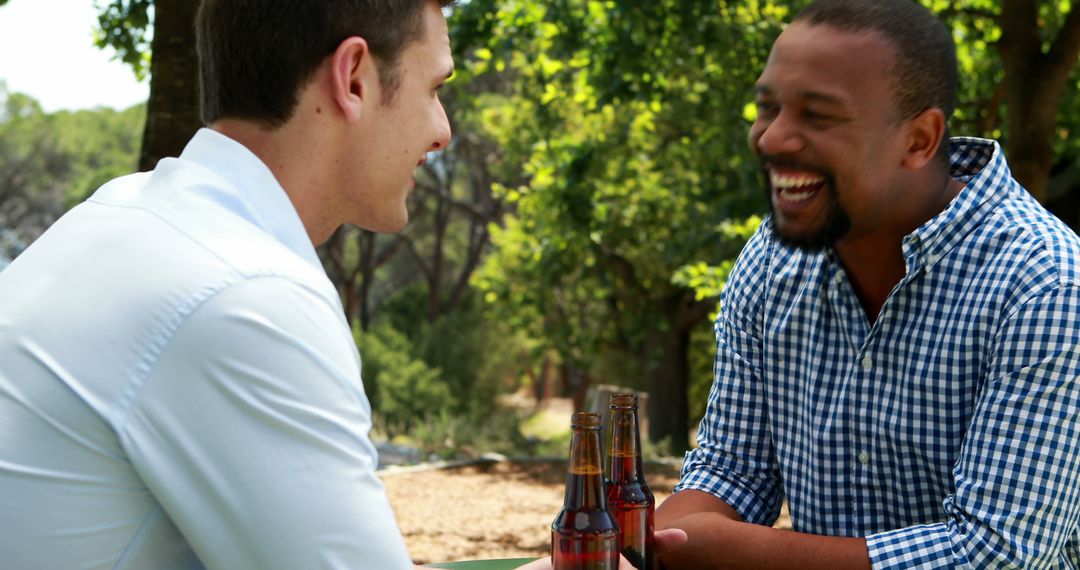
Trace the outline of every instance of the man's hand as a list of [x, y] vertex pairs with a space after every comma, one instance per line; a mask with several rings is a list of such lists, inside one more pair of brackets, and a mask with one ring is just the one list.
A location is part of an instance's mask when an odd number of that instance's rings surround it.
[[[673, 528], [674, 529], [656, 530], [654, 536], [654, 545], [657, 555], [665, 555], [677, 549], [687, 541], [687, 533], [681, 529]], [[541, 559], [531, 562], [519, 567], [517, 570], [552, 570], [553, 567], [551, 557], [546, 557]], [[620, 556], [620, 561], [619, 570], [635, 570], [626, 558]]]
[[748, 569], [758, 568], [806, 570], [838, 570], [843, 569], [864, 570], [870, 568], [865, 539], [811, 535], [744, 522], [733, 508], [711, 495], [698, 491], [681, 491], [668, 498], [656, 511], [657, 528], [684, 529], [690, 538], [676, 548], [658, 553], [668, 567], [691, 570]]

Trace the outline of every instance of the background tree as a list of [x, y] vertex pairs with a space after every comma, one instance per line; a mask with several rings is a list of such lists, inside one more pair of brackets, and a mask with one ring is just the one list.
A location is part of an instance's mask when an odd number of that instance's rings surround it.
[[958, 46], [962, 82], [959, 110], [952, 124], [955, 133], [996, 138], [1003, 143], [1014, 176], [1038, 199], [1075, 229], [1080, 228], [1080, 184], [1060, 177], [1055, 185], [1054, 176], [1065, 174], [1075, 177], [1073, 164], [1080, 160], [1080, 139], [1074, 135], [1080, 128], [1080, 90], [1078, 86], [1077, 62], [1080, 55], [1080, 12], [1070, 0], [928, 0], [927, 4], [939, 13], [952, 26]]
[[119, 58], [132, 66], [137, 76], [142, 77], [150, 73], [150, 92], [138, 168], [143, 171], [151, 170], [162, 157], [178, 156], [189, 139], [202, 125], [199, 112], [199, 78], [194, 36], [194, 24], [199, 0], [110, 0], [101, 7], [99, 15], [100, 33], [97, 40], [99, 47], [110, 46], [116, 50]]
[[124, 111], [106, 109], [45, 113], [34, 99], [24, 94], [12, 93], [0, 81], [0, 254], [9, 258], [16, 256], [65, 211], [109, 179], [131, 172], [135, 165], [138, 151], [138, 136], [142, 129], [145, 107], [138, 105]]
[[742, 219], [761, 208], [755, 164], [745, 142], [747, 94], [786, 11], [773, 5], [749, 3], [720, 7], [712, 2], [570, 2], [471, 2], [462, 6], [454, 32], [459, 41], [473, 37], [464, 28], [478, 29], [479, 47], [462, 67], [468, 73], [508, 73], [515, 88], [504, 98], [483, 101], [502, 108], [487, 115], [490, 135], [512, 150], [529, 182], [504, 192], [518, 210], [514, 220], [496, 234], [496, 249], [486, 269], [484, 285], [493, 300], [521, 320], [536, 319], [530, 328], [541, 333], [571, 367], [584, 371], [584, 376], [650, 390], [650, 436], [668, 440], [674, 452], [687, 448], [690, 338], [694, 329], [705, 329], [716, 300], [702, 298], [675, 278], [684, 266], [703, 259], [715, 265], [737, 252], [744, 238], [729, 240], [721, 230], [724, 219]]

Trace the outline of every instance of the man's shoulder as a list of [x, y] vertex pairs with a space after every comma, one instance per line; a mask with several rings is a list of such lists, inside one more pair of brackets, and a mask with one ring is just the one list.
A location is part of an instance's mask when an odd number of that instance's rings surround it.
[[1002, 200], [987, 221], [988, 231], [1001, 241], [1003, 254], [1014, 256], [1019, 269], [1038, 275], [1049, 285], [1069, 284], [1080, 285], [1080, 236], [1036, 201], [1026, 190], [1017, 185], [1016, 190]]
[[164, 271], [183, 271], [195, 266], [204, 266], [239, 278], [272, 275], [291, 278], [311, 284], [326, 284], [325, 273], [264, 228], [257, 212], [252, 212], [226, 180], [207, 169], [187, 161], [166, 159], [153, 172], [120, 178], [104, 186], [91, 198], [90, 203], [103, 211], [97, 215], [115, 222], [97, 224], [95, 229], [105, 234], [115, 234], [129, 246], [126, 250], [118, 253], [153, 264], [161, 264]]

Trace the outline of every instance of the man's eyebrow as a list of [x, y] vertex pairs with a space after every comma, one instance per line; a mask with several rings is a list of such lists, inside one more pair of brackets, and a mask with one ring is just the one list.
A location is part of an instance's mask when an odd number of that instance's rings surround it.
[[[845, 107], [846, 105], [843, 99], [836, 96], [816, 91], [804, 91], [799, 94], [804, 99], [831, 105]], [[770, 96], [774, 95], [773, 89], [766, 85], [755, 85], [755, 91], [758, 96]]]
[[835, 96], [823, 93], [811, 91], [801, 93], [802, 97], [808, 100], [816, 101], [827, 104], [839, 106], [846, 106], [843, 100]]

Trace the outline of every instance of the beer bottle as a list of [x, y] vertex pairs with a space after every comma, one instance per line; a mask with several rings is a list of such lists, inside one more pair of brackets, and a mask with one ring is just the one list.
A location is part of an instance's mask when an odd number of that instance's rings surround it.
[[655, 498], [645, 480], [642, 461], [637, 413], [638, 399], [637, 394], [614, 394], [610, 399], [611, 444], [609, 448], [609, 478], [606, 482], [606, 493], [609, 507], [620, 529], [620, 552], [639, 570], [653, 570], [659, 568], [654, 557], [653, 541]]
[[552, 560], [554, 570], [617, 570], [619, 563], [618, 540], [618, 529], [615, 521], [608, 510], [604, 493], [600, 446], [600, 416], [596, 413], [579, 412], [573, 415], [571, 426], [573, 431], [564, 506], [552, 524]]

